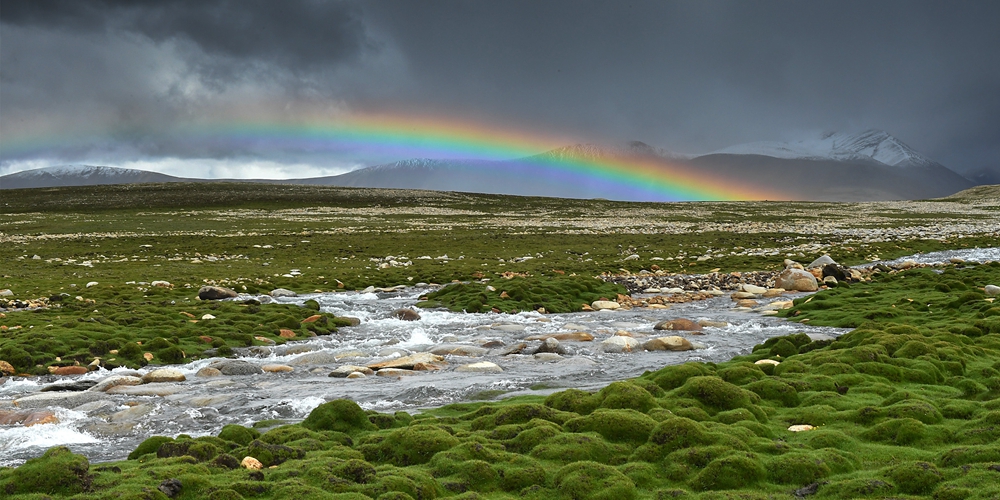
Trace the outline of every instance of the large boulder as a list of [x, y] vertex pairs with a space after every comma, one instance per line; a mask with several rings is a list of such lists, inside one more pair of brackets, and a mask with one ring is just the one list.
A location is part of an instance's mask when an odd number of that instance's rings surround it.
[[803, 291], [809, 292], [818, 290], [818, 283], [816, 277], [806, 271], [794, 268], [787, 268], [778, 275], [775, 281], [775, 286], [786, 290]]
[[198, 297], [202, 300], [218, 300], [235, 297], [238, 295], [235, 291], [228, 288], [215, 286], [204, 286], [199, 289]]

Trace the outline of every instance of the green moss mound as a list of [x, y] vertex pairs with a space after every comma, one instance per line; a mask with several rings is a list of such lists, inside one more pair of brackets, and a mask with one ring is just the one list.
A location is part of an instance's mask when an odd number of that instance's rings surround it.
[[322, 404], [310, 412], [306, 419], [302, 422], [302, 426], [310, 430], [317, 431], [327, 430], [348, 433], [373, 430], [378, 428], [368, 420], [368, 416], [362, 408], [352, 401], [344, 399], [340, 399]]
[[581, 311], [583, 305], [588, 305], [599, 299], [615, 299], [617, 295], [627, 293], [624, 287], [593, 278], [578, 276], [574, 277], [562, 276], [546, 277], [539, 276], [527, 278], [516, 278], [495, 283], [490, 291], [486, 284], [476, 283], [450, 285], [427, 296], [427, 300], [417, 303], [417, 306], [426, 308], [443, 307], [456, 312], [464, 311], [473, 313], [488, 312], [494, 309], [507, 313], [536, 310], [542, 308], [549, 313], [563, 313]]
[[81, 493], [90, 489], [93, 478], [89, 473], [90, 463], [85, 457], [73, 453], [66, 447], [49, 448], [41, 457], [31, 459], [16, 469], [0, 471], [0, 491], [8, 495], [35, 493], [50, 495], [71, 495]]

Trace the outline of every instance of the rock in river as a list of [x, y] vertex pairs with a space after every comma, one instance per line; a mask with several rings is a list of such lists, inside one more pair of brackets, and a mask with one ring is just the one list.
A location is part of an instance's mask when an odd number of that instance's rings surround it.
[[142, 376], [143, 383], [181, 382], [187, 379], [179, 370], [168, 368], [163, 368], [154, 370]]
[[223, 375], [232, 376], [239, 376], [260, 374], [264, 371], [258, 366], [249, 362], [241, 360], [226, 359], [212, 362], [209, 367], [218, 369]]
[[781, 272], [775, 280], [775, 286], [786, 290], [805, 291], [814, 291], [818, 290], [818, 284], [816, 278], [811, 273], [801, 270], [793, 268], [789, 268]]
[[503, 371], [501, 367], [492, 362], [485, 361], [459, 366], [454, 371], [461, 372], [496, 373], [500, 373]]
[[690, 331], [702, 331], [703, 329], [701, 325], [690, 320], [682, 318], [678, 318], [676, 319], [668, 320], [657, 323], [654, 327], [654, 330]]
[[404, 308], [400, 308], [392, 311], [391, 316], [404, 321], [415, 321], [421, 318], [419, 314], [412, 309]]
[[390, 368], [413, 369], [416, 364], [431, 364], [444, 362], [444, 357], [430, 353], [415, 353], [415, 354], [368, 365], [368, 369], [379, 370]]
[[661, 350], [670, 351], [685, 351], [694, 349], [691, 343], [685, 338], [678, 336], [668, 336], [664, 337], [659, 337], [648, 340], [643, 346], [644, 349], [650, 351], [657, 351]]
[[641, 342], [631, 337], [615, 335], [605, 340], [601, 344], [603, 351], [609, 353], [620, 353], [631, 352], [639, 349], [641, 345]]

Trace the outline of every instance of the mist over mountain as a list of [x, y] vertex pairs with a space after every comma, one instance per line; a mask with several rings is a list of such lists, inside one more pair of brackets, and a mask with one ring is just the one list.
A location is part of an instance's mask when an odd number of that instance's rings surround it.
[[[760, 142], [736, 145], [702, 155], [678, 154], [637, 141], [609, 145], [573, 144], [528, 157], [508, 160], [411, 159], [371, 166], [334, 176], [280, 180], [240, 179], [244, 181], [379, 188], [396, 188], [578, 198], [606, 198], [627, 201], [649, 201], [649, 194], [638, 187], [634, 192], [618, 188], [612, 191], [606, 179], [561, 166], [581, 162], [610, 165], [640, 161], [644, 164], [682, 170], [706, 178], [723, 179], [729, 184], [784, 193], [788, 199], [826, 201], [858, 201], [931, 198], [945, 196], [979, 184], [998, 182], [996, 171], [983, 171], [974, 179], [964, 177], [920, 153], [884, 131], [868, 130], [857, 134], [829, 133], [815, 139], [792, 142]], [[150, 172], [109, 167], [71, 166], [41, 169], [0, 176], [1, 189], [150, 182], [206, 181], [202, 179], [188, 179]]]

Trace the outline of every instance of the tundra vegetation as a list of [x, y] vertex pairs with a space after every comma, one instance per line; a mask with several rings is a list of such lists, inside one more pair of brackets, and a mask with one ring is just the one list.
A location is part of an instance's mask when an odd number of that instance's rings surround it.
[[[881, 273], [868, 282], [838, 286], [798, 300], [783, 313], [789, 320], [855, 328], [834, 341], [813, 341], [803, 333], [772, 339], [727, 362], [670, 365], [589, 393], [577, 389], [492, 402], [459, 403], [411, 415], [368, 412], [347, 399], [323, 403], [299, 424], [261, 422], [251, 427], [227, 426], [216, 436], [149, 437], [123, 462], [95, 464], [65, 448], [56, 447], [18, 467], [0, 469], [0, 492], [8, 498], [290, 498], [372, 499], [487, 498], [571, 499], [864, 497], [984, 499], [1000, 497], [1000, 306], [984, 294], [983, 285], [1000, 282], [1000, 264], [959, 264]], [[197, 290], [206, 283], [259, 294], [281, 286], [301, 293], [418, 283], [479, 282], [475, 290], [427, 298], [447, 307], [487, 310], [503, 303], [478, 285], [523, 279], [512, 299], [557, 313], [614, 290], [592, 279], [605, 273], [743, 271], [780, 268], [783, 258], [811, 259], [825, 253], [846, 265], [933, 250], [996, 245], [997, 193], [933, 201], [864, 204], [756, 203], [641, 204], [461, 194], [287, 186], [194, 184], [5, 191], [0, 222], [1, 288], [13, 291], [5, 300], [44, 307], [10, 310], [1, 318], [0, 355], [23, 374], [48, 373], [50, 367], [92, 361], [130, 365], [182, 363], [213, 351], [263, 342], [286, 342], [282, 328], [301, 336], [330, 333], [348, 320], [329, 316], [303, 324], [316, 310], [250, 301], [198, 301]], [[226, 324], [200, 318], [226, 308]], [[263, 469], [241, 468], [243, 457], [255, 457]]]

